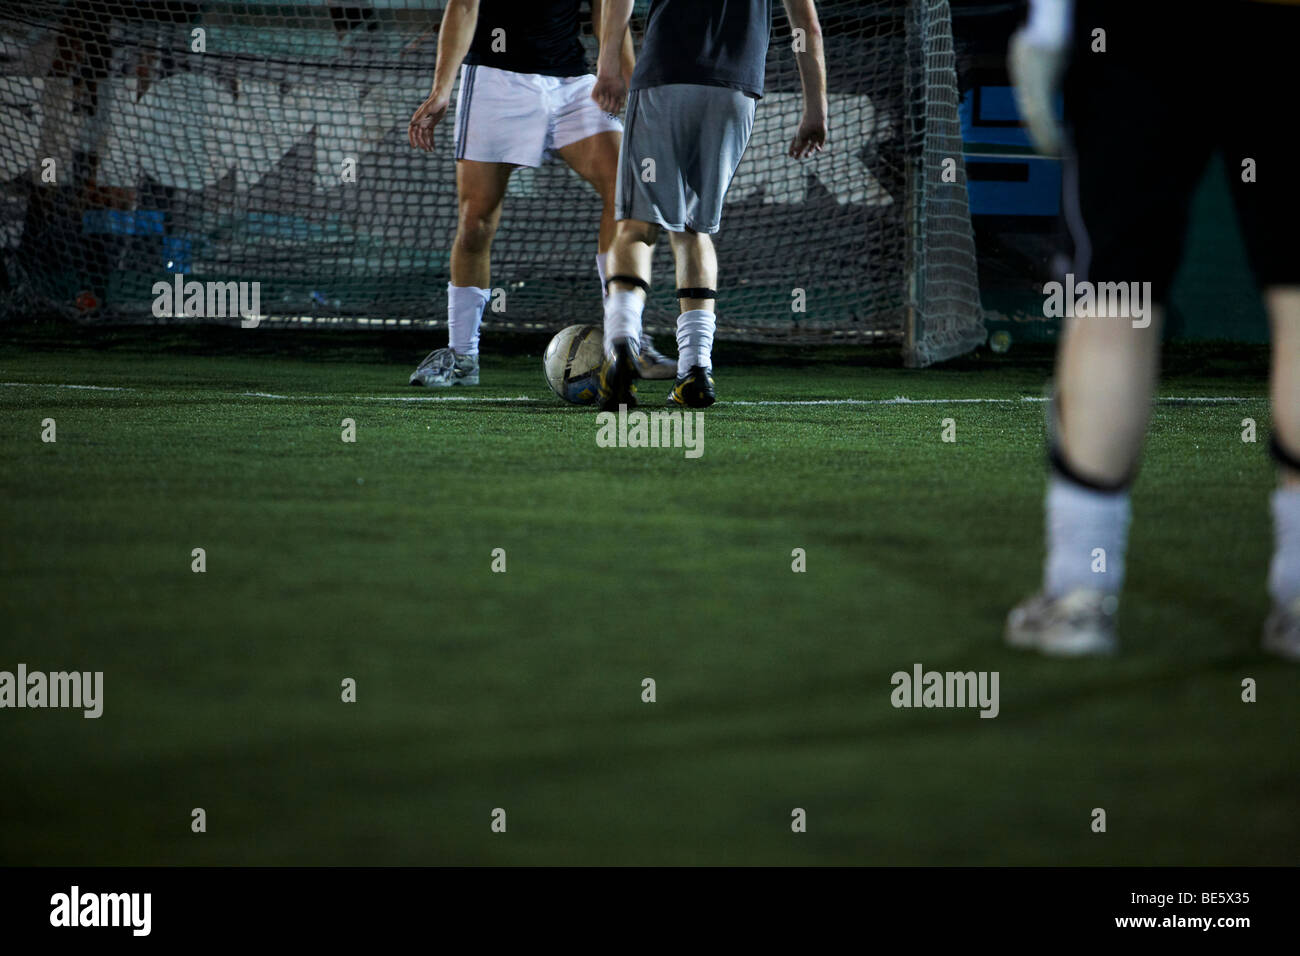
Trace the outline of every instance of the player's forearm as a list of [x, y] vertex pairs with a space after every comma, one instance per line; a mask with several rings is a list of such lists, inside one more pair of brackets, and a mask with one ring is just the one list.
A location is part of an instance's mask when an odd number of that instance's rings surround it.
[[603, 0], [598, 73], [608, 76], [626, 75], [626, 62], [630, 52], [630, 39], [628, 26], [633, 6], [633, 0]]
[[468, 52], [476, 29], [479, 4], [478, 0], [450, 0], [445, 9], [439, 33], [437, 59], [431, 96], [449, 96], [460, 66]]
[[806, 110], [819, 111], [824, 115], [827, 109], [827, 82], [822, 33], [813, 0], [786, 0], [785, 5], [793, 33], [795, 54], [803, 91], [804, 106]]
[[805, 108], [810, 110], [817, 109], [824, 115], [828, 108], [827, 85], [827, 77], [820, 30], [815, 33], [808, 33], [808, 51], [796, 55], [803, 92]]
[[635, 67], [635, 53], [633, 41], [630, 28], [625, 28], [623, 37], [622, 52], [622, 70], [625, 81], [630, 83]]

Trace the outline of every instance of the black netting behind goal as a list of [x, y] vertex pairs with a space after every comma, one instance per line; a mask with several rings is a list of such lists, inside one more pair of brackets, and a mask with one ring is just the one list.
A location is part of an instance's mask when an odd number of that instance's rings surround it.
[[[153, 0], [1, 0], [0, 10], [0, 309], [53, 310], [97, 321], [196, 321], [159, 305], [159, 281], [256, 282], [264, 321], [359, 327], [440, 326], [445, 318], [449, 254], [457, 217], [451, 119], [439, 128], [439, 148], [429, 155], [407, 144], [407, 121], [430, 88], [442, 5], [440, 0], [286, 0], [274, 3]], [[983, 336], [956, 110], [957, 92], [947, 0], [866, 3], [820, 2], [830, 82], [830, 148], [802, 163], [785, 156], [800, 114], [799, 80], [780, 3], [751, 143], [729, 192], [717, 244], [720, 263], [719, 335], [759, 341], [903, 343], [908, 364], [925, 364], [973, 349]], [[493, 298], [484, 330], [550, 329], [601, 318], [595, 259], [600, 203], [594, 191], [559, 161], [514, 172], [493, 254]], [[677, 311], [666, 242], [655, 263], [656, 286], [645, 319], [652, 330], [670, 329]], [[639, 1], [632, 27], [640, 28], [646, 4]]]

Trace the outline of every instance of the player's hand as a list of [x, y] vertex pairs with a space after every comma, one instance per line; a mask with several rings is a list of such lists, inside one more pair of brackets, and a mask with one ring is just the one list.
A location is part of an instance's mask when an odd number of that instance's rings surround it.
[[1022, 28], [1011, 36], [1008, 53], [1008, 70], [1013, 86], [1015, 99], [1022, 121], [1033, 144], [1044, 155], [1055, 156], [1060, 154], [1063, 140], [1063, 133], [1055, 111], [1055, 102], [1066, 59], [1066, 50], [1033, 44], [1028, 41]]
[[450, 96], [431, 94], [413, 115], [408, 126], [408, 140], [412, 147], [428, 151], [433, 149], [433, 129], [445, 116], [449, 108]]
[[599, 74], [591, 93], [591, 98], [607, 113], [614, 116], [620, 115], [623, 111], [628, 91], [627, 83], [621, 74], [608, 75]]
[[805, 158], [823, 150], [827, 137], [827, 120], [824, 112], [805, 110], [798, 128], [789, 148], [789, 156], [800, 159]]

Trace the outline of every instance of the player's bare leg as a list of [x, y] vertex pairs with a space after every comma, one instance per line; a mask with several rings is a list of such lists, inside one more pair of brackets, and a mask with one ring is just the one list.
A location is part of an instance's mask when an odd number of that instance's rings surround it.
[[614, 198], [621, 133], [610, 131], [591, 136], [560, 148], [557, 152], [561, 159], [596, 190], [602, 201], [602, 211], [598, 239], [598, 254], [606, 255], [613, 241], [616, 229]]
[[1058, 356], [1054, 403], [1057, 448], [1074, 473], [1095, 485], [1118, 489], [1132, 477], [1142, 449], [1158, 375], [1162, 319], [1161, 310], [1156, 309], [1148, 327], [1135, 327], [1131, 317], [1088, 317], [1069, 320]]
[[[1270, 317], [1272, 334], [1271, 398], [1273, 413], [1273, 427], [1279, 443], [1294, 458], [1300, 449], [1300, 287], [1278, 287], [1267, 291], [1265, 301]], [[1300, 469], [1280, 463], [1280, 476], [1283, 486], [1300, 486]]]
[[[616, 233], [615, 198], [618, 159], [621, 136], [618, 132], [610, 131], [588, 137], [559, 149], [558, 154], [573, 170], [596, 190], [602, 201], [602, 212], [598, 238], [597, 271], [603, 296], [607, 294], [608, 254]], [[649, 335], [643, 330], [639, 341], [638, 366], [641, 377], [649, 379], [671, 379], [675, 372], [675, 363], [656, 351]]]
[[1264, 649], [1300, 662], [1300, 287], [1276, 287], [1268, 290], [1265, 297], [1272, 328], [1272, 360], [1270, 384], [1273, 415], [1273, 448], [1279, 469], [1279, 485], [1272, 497], [1275, 538], [1275, 549], [1270, 567], [1268, 585], [1273, 607], [1264, 632]]
[[498, 228], [509, 178], [516, 167], [509, 164], [457, 160], [458, 219], [457, 230], [451, 253], [451, 278], [454, 287], [490, 288], [490, 253], [492, 241]]
[[709, 234], [688, 230], [670, 233], [670, 241], [674, 255], [680, 312], [677, 322], [678, 359], [675, 383], [669, 398], [669, 404], [690, 407], [707, 407], [716, 401], [712, 368], [711, 352], [716, 326], [716, 312], [717, 259], [713, 243]]
[[[689, 231], [669, 233], [670, 243], [675, 261], [677, 289], [716, 289], [718, 271], [716, 253], [711, 237], [707, 234]], [[694, 310], [714, 311], [715, 297], [687, 296], [678, 299], [683, 311]]]
[[1124, 578], [1130, 516], [1129, 488], [1141, 453], [1157, 379], [1163, 314], [1148, 303], [1144, 311], [1073, 318], [1068, 324], [1058, 353], [1054, 401], [1049, 408], [1053, 466], [1046, 501], [1047, 551], [1042, 592], [1015, 608], [1008, 617], [1006, 637], [1014, 645], [1066, 657], [1110, 653], [1116, 649], [1115, 618]]
[[618, 221], [608, 260], [609, 275], [604, 318], [604, 344], [606, 358], [601, 370], [598, 404], [603, 411], [616, 411], [620, 405], [635, 406], [635, 380], [639, 375], [637, 354], [642, 334], [642, 316], [650, 284], [652, 259], [659, 232], [658, 225], [637, 220], [626, 219]]
[[509, 164], [458, 160], [457, 165], [458, 223], [450, 258], [451, 281], [448, 287], [448, 347], [430, 353], [411, 376], [409, 384], [436, 387], [478, 384], [478, 344], [482, 316], [490, 297], [490, 254], [492, 242], [499, 224], [508, 180], [515, 167]]
[[[614, 239], [609, 252], [608, 265], [610, 276], [634, 276], [647, 286], [650, 281], [653, 252], [661, 229], [656, 224], [628, 219], [617, 222]], [[645, 298], [643, 287], [622, 279], [612, 279], [609, 284], [609, 291], [617, 289], [641, 292], [640, 298], [643, 302]]]

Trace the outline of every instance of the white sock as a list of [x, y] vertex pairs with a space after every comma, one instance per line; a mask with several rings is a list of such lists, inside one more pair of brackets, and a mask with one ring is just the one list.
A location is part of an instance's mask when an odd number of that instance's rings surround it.
[[457, 354], [474, 356], [478, 354], [480, 329], [483, 313], [491, 295], [490, 290], [477, 287], [457, 287], [448, 283], [448, 329], [449, 345]]
[[599, 253], [596, 257], [596, 262], [598, 274], [600, 282], [602, 298], [607, 295], [606, 286], [607, 275], [606, 269], [608, 253]]
[[678, 347], [678, 376], [685, 376], [691, 367], [698, 365], [711, 370], [711, 351], [716, 325], [716, 316], [714, 312], [703, 310], [692, 310], [683, 313], [678, 317], [676, 336]]
[[642, 315], [644, 308], [644, 300], [636, 291], [612, 290], [605, 299], [604, 347], [607, 355], [612, 354], [614, 344], [617, 340], [625, 338], [639, 344], [642, 332]]
[[1125, 570], [1125, 554], [1131, 513], [1129, 492], [1105, 493], [1086, 488], [1054, 474], [1050, 479], [1045, 503], [1048, 551], [1044, 574], [1044, 590], [1050, 595], [1059, 597], [1078, 589], [1089, 589], [1116, 595], [1122, 588]]
[[1281, 605], [1288, 605], [1300, 597], [1300, 485], [1281, 486], [1273, 492], [1271, 501], [1274, 525], [1275, 549], [1270, 568], [1268, 582], [1269, 592], [1275, 602]]

